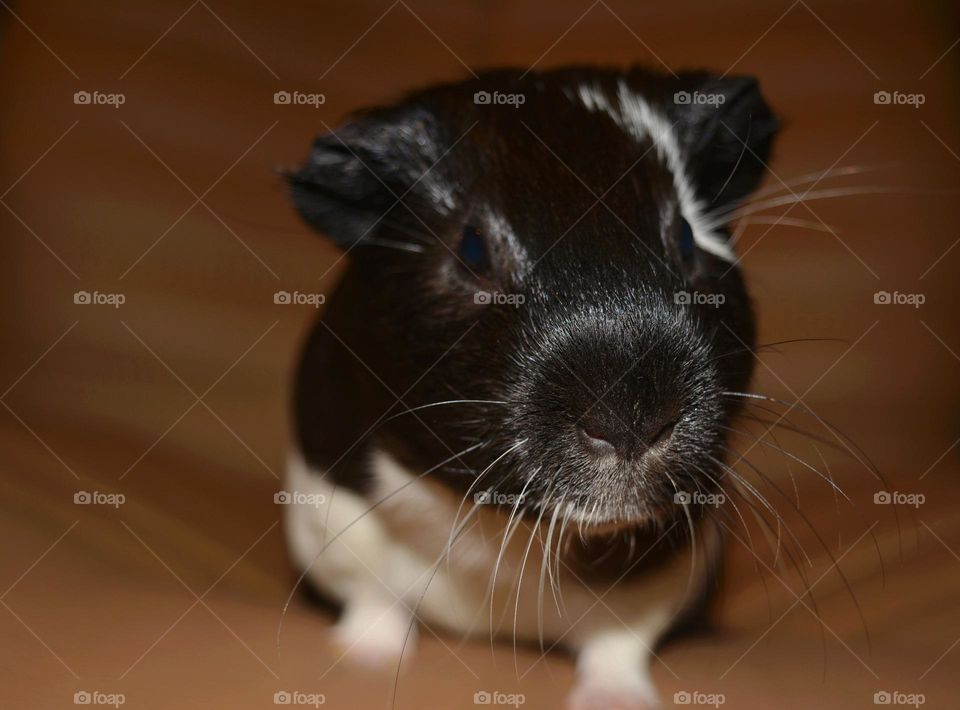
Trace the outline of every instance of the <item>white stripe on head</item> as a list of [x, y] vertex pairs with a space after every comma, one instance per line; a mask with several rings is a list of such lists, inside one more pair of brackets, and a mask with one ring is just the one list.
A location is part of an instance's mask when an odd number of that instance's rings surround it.
[[706, 206], [702, 200], [697, 199], [693, 183], [687, 173], [684, 157], [673, 128], [665, 116], [658, 112], [641, 96], [634, 91], [622, 79], [618, 81], [617, 107], [613, 106], [605, 93], [595, 84], [580, 84], [576, 93], [581, 103], [591, 112], [604, 112], [638, 141], [651, 140], [658, 157], [672, 174], [682, 214], [691, 226], [696, 244], [700, 248], [728, 262], [735, 261], [735, 255], [722, 234], [708, 228], [705, 216]]

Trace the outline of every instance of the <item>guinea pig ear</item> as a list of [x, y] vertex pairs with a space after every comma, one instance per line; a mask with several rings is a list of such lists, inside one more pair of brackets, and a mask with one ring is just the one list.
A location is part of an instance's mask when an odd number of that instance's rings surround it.
[[756, 79], [752, 77], [722, 77], [702, 72], [688, 72], [680, 75], [672, 96], [668, 98], [669, 113], [680, 137], [690, 175], [696, 181], [698, 195], [712, 206], [740, 203], [757, 187], [764, 173], [779, 122], [765, 102]]
[[357, 117], [342, 127], [316, 138], [308, 162], [301, 168], [285, 175], [295, 207], [308, 224], [328, 236], [341, 247], [349, 248], [373, 231], [377, 224], [416, 178], [408, 182], [408, 177], [416, 174], [425, 157], [421, 154], [426, 141], [418, 138], [423, 122], [405, 120], [394, 110], [382, 110]]

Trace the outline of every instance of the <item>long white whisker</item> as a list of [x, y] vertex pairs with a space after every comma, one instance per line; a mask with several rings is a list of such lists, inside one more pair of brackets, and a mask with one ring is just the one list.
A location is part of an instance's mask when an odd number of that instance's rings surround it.
[[764, 225], [762, 224], [792, 226], [827, 233], [839, 233], [840, 229], [834, 226], [813, 221], [784, 216], [780, 217], [772, 216], [759, 215], [743, 217], [737, 221], [737, 225], [728, 242], [732, 246], [736, 244], [750, 225]]
[[501, 460], [526, 442], [526, 438], [518, 441], [501, 454], [478, 475], [468, 488], [455, 514], [454, 518], [455, 522], [459, 517], [463, 507], [472, 492], [474, 488], [493, 467]]
[[[759, 198], [789, 191], [793, 188], [812, 183], [819, 183], [821, 180], [855, 174], [873, 172], [890, 167], [895, 167], [894, 163], [884, 165], [866, 166], [850, 166], [840, 167], [825, 171], [814, 171], [800, 175], [758, 190], [751, 195], [751, 202]], [[704, 216], [709, 217], [713, 214], [732, 211], [729, 205], [721, 206]], [[742, 206], [750, 203], [744, 202]]]
[[543, 547], [543, 558], [541, 564], [541, 569], [538, 596], [539, 629], [540, 635], [541, 651], [544, 651], [543, 644], [543, 608], [544, 586], [545, 576], [549, 577], [555, 601], [556, 597], [555, 582], [550, 561], [551, 555], [553, 534], [555, 530], [557, 519], [563, 504], [566, 494], [563, 495], [558, 503], [553, 504], [554, 511], [549, 524], [545, 543]]
[[534, 540], [540, 527], [541, 522], [545, 511], [545, 507], [541, 506], [540, 513], [532, 528], [529, 540], [525, 550], [519, 574], [514, 611], [514, 617], [512, 630], [513, 634], [513, 643], [515, 671], [518, 678], [520, 677], [519, 670], [519, 665], [517, 655], [517, 625], [520, 600], [522, 592], [522, 585], [524, 573], [528, 557]]
[[773, 207], [848, 196], [878, 194], [955, 194], [957, 190], [941, 190], [921, 188], [897, 188], [881, 186], [853, 186], [855, 187], [837, 188], [810, 191], [800, 195], [792, 194], [749, 203], [724, 214], [717, 214], [715, 219], [705, 220], [704, 228], [712, 229], [727, 223], [734, 219], [746, 216]]
[[498, 400], [460, 399], [459, 399], [457, 400], [450, 400], [430, 403], [411, 408], [407, 408], [385, 419], [384, 422], [390, 421], [400, 416], [425, 409], [439, 406], [468, 403], [485, 404], [490, 404], [507, 405], [509, 402]]
[[[524, 507], [511, 516], [505, 529], [499, 552], [495, 563], [488, 590], [489, 604], [489, 622], [491, 649], [493, 653], [495, 630], [501, 626], [505, 615], [506, 604], [501, 611], [501, 616], [494, 625], [494, 605], [496, 598], [496, 587], [499, 571], [505, 551], [516, 531], [520, 526], [528, 509]], [[512, 594], [513, 582], [511, 581], [508, 593], [504, 599], [507, 604]]]
[[559, 531], [556, 553], [556, 567], [558, 574], [557, 586], [559, 595], [559, 605], [558, 610], [561, 616], [567, 616], [567, 613], [562, 590], [562, 585], [559, 576], [561, 561], [561, 556], [563, 553], [563, 541], [567, 526], [574, 516], [575, 508], [572, 503], [565, 506], [564, 518]]

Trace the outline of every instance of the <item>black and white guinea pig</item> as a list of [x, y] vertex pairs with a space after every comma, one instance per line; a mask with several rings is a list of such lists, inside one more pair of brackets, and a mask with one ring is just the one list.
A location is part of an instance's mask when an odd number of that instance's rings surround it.
[[727, 215], [758, 185], [778, 125], [753, 79], [694, 72], [664, 76], [639, 67], [627, 70], [575, 67], [538, 73], [503, 70], [417, 92], [393, 105], [364, 111], [316, 139], [306, 165], [288, 176], [294, 204], [306, 221], [349, 254], [341, 281], [306, 343], [295, 382], [296, 445], [289, 459], [288, 488], [323, 504], [287, 506], [286, 528], [291, 558], [313, 587], [343, 606], [334, 637], [353, 660], [370, 664], [399, 662], [416, 619], [458, 634], [492, 635], [565, 647], [576, 656], [578, 681], [569, 699], [571, 708], [650, 708], [658, 705], [648, 666], [657, 641], [706, 603], [722, 548], [710, 496], [723, 495], [725, 432], [751, 372], [755, 320], [728, 238]]

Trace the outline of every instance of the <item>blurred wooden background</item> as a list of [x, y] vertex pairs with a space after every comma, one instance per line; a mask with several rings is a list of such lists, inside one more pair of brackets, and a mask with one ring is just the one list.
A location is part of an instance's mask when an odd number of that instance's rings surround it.
[[[802, 508], [840, 563], [865, 614], [871, 643], [828, 555], [795, 515], [792, 526], [812, 558], [808, 571], [824, 626], [797, 599], [801, 582], [786, 568], [772, 575], [735, 541], [720, 635], [670, 646], [654, 670], [668, 703], [676, 691], [723, 692], [728, 708], [872, 707], [875, 692], [924, 693], [928, 707], [955, 707], [960, 654], [960, 519], [953, 510], [958, 501], [960, 340], [957, 316], [960, 264], [960, 154], [957, 11], [954, 3], [781, 1], [635, 3], [610, 1], [269, 3], [22, 1], [0, 9], [0, 190], [4, 287], [0, 383], [2, 462], [0, 536], [0, 704], [9, 707], [70, 707], [75, 691], [123, 692], [129, 707], [268, 707], [279, 690], [324, 693], [329, 707], [386, 708], [392, 683], [347, 671], [326, 646], [327, 617], [296, 598], [287, 616], [279, 656], [274, 635], [291, 583], [273, 501], [285, 449], [289, 370], [313, 309], [273, 304], [275, 291], [329, 292], [337, 282], [336, 251], [299, 225], [274, 170], [301, 160], [312, 137], [357, 107], [391, 100], [407, 89], [494, 65], [547, 66], [576, 62], [704, 67], [756, 75], [785, 125], [766, 185], [836, 165], [871, 167], [870, 172], [822, 181], [818, 188], [878, 186], [886, 191], [796, 205], [788, 217], [831, 224], [837, 235], [786, 225], [747, 225], [738, 247], [761, 314], [761, 343], [796, 338], [838, 338], [844, 341], [788, 345], [764, 354], [755, 389], [790, 401], [797, 396], [861, 445], [900, 492], [925, 494], [923, 506], [898, 511], [872, 503], [878, 487], [860, 461], [823, 449], [827, 465], [854, 502], [836, 507], [828, 488], [794, 460]], [[476, 689], [525, 693], [528, 708], [558, 707], [573, 675], [569, 659], [522, 649], [517, 680], [511, 648], [440, 641], [425, 632], [415, 662], [399, 684], [398, 707], [472, 708]], [[76, 491], [120, 492], [127, 500], [120, 508], [74, 505]], [[272, 94], [282, 90], [324, 94], [320, 107], [276, 105]], [[787, 460], [758, 446], [747, 458], [787, 481]], [[877, 90], [923, 94], [922, 107], [876, 105]], [[77, 291], [124, 294], [121, 308], [75, 304]], [[873, 303], [880, 291], [924, 294], [922, 308]], [[124, 95], [122, 106], [74, 104], [77, 91]], [[800, 458], [821, 462], [809, 443], [784, 437]], [[882, 573], [868, 530], [876, 535], [885, 565]]]

